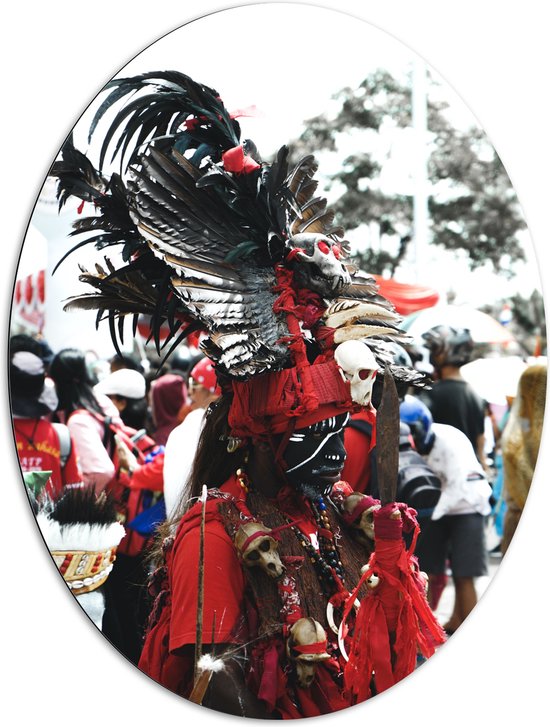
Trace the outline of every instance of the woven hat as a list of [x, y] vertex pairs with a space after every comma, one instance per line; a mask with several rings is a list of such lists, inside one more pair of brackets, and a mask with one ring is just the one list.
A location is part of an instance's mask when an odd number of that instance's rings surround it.
[[37, 514], [37, 523], [54, 560], [67, 585], [75, 596], [94, 591], [104, 584], [113, 568], [118, 546], [125, 535], [125, 527], [116, 519], [116, 511], [111, 500], [104, 495], [96, 496], [93, 487], [68, 488], [60, 497], [42, 507]]

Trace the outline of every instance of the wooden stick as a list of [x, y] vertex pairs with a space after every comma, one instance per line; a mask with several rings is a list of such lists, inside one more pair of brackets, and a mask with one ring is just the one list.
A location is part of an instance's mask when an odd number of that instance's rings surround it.
[[194, 685], [188, 699], [193, 703], [201, 705], [212, 676], [212, 671], [208, 669], [204, 670], [199, 670], [199, 674], [195, 676]]
[[196, 685], [200, 675], [199, 672], [198, 663], [202, 655], [203, 608], [204, 596], [204, 546], [205, 520], [207, 493], [207, 486], [203, 485], [201, 498], [202, 504], [202, 510], [200, 531], [199, 554], [198, 585], [197, 608], [196, 635], [195, 650], [194, 673], [194, 681]]

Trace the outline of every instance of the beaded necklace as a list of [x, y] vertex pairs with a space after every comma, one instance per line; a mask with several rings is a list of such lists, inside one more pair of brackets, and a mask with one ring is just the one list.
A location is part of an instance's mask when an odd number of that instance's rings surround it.
[[[308, 500], [317, 525], [319, 548], [315, 547], [308, 536], [301, 531], [297, 524], [293, 524], [288, 520], [290, 529], [294, 532], [301, 546], [306, 552], [307, 556], [314, 567], [325, 595], [330, 596], [337, 592], [341, 592], [344, 588], [344, 570], [340, 557], [336, 540], [327, 513], [327, 505], [322, 495], [318, 495], [315, 499]], [[245, 495], [250, 491], [251, 484], [247, 475], [241, 467], [236, 473], [237, 480]]]
[[318, 527], [319, 545], [318, 549], [314, 546], [308, 537], [296, 526], [291, 527], [306, 552], [317, 573], [325, 594], [329, 596], [343, 588], [344, 580], [344, 572], [337, 545], [327, 513], [327, 506], [323, 498], [320, 494], [315, 500], [309, 501]]

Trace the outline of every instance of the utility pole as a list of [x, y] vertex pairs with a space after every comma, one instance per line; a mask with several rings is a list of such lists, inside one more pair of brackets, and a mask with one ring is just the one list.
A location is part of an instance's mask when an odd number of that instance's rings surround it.
[[415, 145], [413, 179], [414, 188], [413, 197], [413, 218], [414, 266], [415, 277], [417, 282], [426, 277], [426, 253], [428, 242], [428, 181], [427, 164], [428, 160], [427, 139], [427, 75], [426, 64], [420, 57], [416, 56], [413, 62], [412, 89], [412, 117]]

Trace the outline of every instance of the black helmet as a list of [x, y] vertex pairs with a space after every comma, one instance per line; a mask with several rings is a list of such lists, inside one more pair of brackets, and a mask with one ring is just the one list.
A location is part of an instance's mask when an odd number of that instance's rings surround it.
[[413, 368], [413, 363], [409, 354], [407, 350], [401, 345], [396, 342], [392, 341], [386, 343], [386, 347], [391, 355], [393, 360], [393, 364], [397, 366], [404, 367]]
[[461, 329], [455, 328], [445, 325], [438, 325], [425, 332], [422, 337], [430, 353], [430, 361], [435, 368], [438, 369], [445, 365], [457, 366], [459, 367], [467, 363], [472, 360], [474, 344], [472, 337], [468, 329]]

